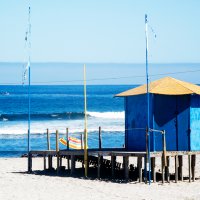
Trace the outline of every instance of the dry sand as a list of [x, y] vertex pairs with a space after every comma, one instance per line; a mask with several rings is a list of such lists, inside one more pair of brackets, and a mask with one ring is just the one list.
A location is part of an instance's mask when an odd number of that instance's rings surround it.
[[[187, 181], [176, 183], [172, 182], [163, 184], [159, 183], [152, 183], [150, 186], [143, 183], [132, 182], [128, 183], [117, 183], [95, 180], [88, 180], [81, 178], [64, 177], [41, 175], [29, 174], [25, 173], [27, 168], [27, 158], [0, 158], [0, 200], [40, 200], [46, 199], [59, 200], [63, 199], [64, 200], [70, 199], [75, 200], [82, 200], [86, 199], [89, 200], [124, 199], [139, 200], [146, 199], [154, 199], [158, 200], [163, 199], [186, 199], [184, 200], [200, 199], [200, 180], [190, 183]], [[43, 166], [43, 159], [39, 158], [33, 158], [33, 170], [42, 170]], [[196, 173], [197, 177], [200, 177], [200, 164], [198, 156]], [[184, 176], [187, 176], [187, 168], [185, 168]]]

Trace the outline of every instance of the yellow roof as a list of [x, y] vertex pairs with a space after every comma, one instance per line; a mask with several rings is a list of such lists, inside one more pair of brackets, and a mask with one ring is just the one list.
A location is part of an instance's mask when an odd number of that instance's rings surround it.
[[[171, 95], [179, 95], [196, 94], [200, 95], [200, 86], [195, 85], [187, 82], [181, 81], [171, 77], [167, 77], [151, 82], [149, 85], [149, 92], [154, 94]], [[146, 83], [145, 85], [139, 86], [139, 87], [128, 90], [114, 96], [119, 97], [133, 96], [136, 95], [144, 94], [147, 92]]]

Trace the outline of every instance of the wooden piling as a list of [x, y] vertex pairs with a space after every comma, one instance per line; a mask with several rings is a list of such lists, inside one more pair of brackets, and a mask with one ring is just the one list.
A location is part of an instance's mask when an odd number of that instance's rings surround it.
[[59, 133], [57, 129], [56, 131], [56, 152], [60, 151], [59, 150]]
[[183, 180], [183, 156], [181, 155], [179, 155], [178, 158], [179, 165], [178, 170], [178, 177], [182, 182]]
[[192, 155], [191, 158], [191, 162], [192, 176], [192, 180], [195, 181], [195, 174], [196, 160], [196, 155]]
[[[47, 129], [47, 150], [50, 151], [50, 136], [49, 129]], [[51, 169], [52, 169], [52, 156], [49, 155], [48, 158], [48, 168]]]
[[46, 170], [46, 155], [43, 156], [44, 162], [44, 170]]
[[102, 165], [101, 160], [102, 160], [101, 157], [102, 157], [99, 153], [98, 156], [98, 164], [97, 175], [98, 179], [100, 179], [101, 173], [101, 163]]
[[162, 136], [163, 150], [163, 165], [166, 166], [166, 143], [165, 130], [163, 130], [162, 132]]
[[59, 160], [59, 133], [57, 129], [56, 131], [56, 146], [57, 160], [57, 173], [59, 173], [59, 167], [60, 169], [59, 163], [60, 165]]
[[125, 180], [128, 181], [129, 179], [129, 156], [124, 156], [124, 172]]
[[176, 155], [175, 158], [175, 180], [176, 184], [178, 181], [178, 169], [179, 165], [178, 160], [178, 155]]
[[155, 171], [156, 163], [156, 159], [157, 158], [153, 157], [151, 159], [151, 164], [152, 176], [153, 182], [156, 182], [156, 169]]
[[161, 166], [162, 170], [162, 183], [164, 183], [165, 179], [165, 175], [167, 163], [166, 154], [166, 143], [165, 130], [162, 131], [162, 136], [163, 150], [162, 158], [161, 162], [162, 162]]
[[99, 126], [99, 150], [103, 149], [102, 148], [102, 143], [101, 130], [101, 126]]
[[81, 149], [83, 149], [83, 136], [81, 132], [80, 136], [81, 140], [80, 138], [81, 142]]
[[66, 128], [66, 136], [67, 146], [67, 150], [69, 150], [69, 130], [70, 129]]
[[166, 162], [165, 173], [165, 177], [167, 182], [169, 183], [170, 181], [170, 175], [169, 171], [170, 165], [170, 158], [168, 155], [166, 158]]
[[148, 173], [147, 175], [148, 169], [148, 159], [147, 155], [149, 154], [146, 154], [145, 158], [144, 156], [144, 174], [145, 172], [144, 177], [145, 184], [147, 184], [148, 180]]
[[47, 150], [50, 150], [50, 140], [49, 129], [47, 129]]
[[138, 157], [137, 158], [137, 166], [138, 172], [139, 182], [142, 182], [142, 157], [140, 156]]
[[31, 173], [32, 171], [32, 155], [29, 151], [28, 156], [28, 172]]
[[59, 174], [60, 170], [60, 157], [58, 152], [57, 154], [57, 174]]
[[75, 169], [75, 155], [71, 155], [71, 175], [74, 175]]
[[61, 168], [62, 164], [62, 157], [60, 155], [59, 163], [60, 161], [59, 165]]
[[113, 180], [115, 176], [115, 172], [116, 160], [116, 156], [111, 155], [111, 169], [112, 173], [111, 171], [112, 177]]
[[53, 162], [53, 157], [50, 155], [48, 156], [49, 160], [49, 169], [52, 169], [53, 168], [53, 164], [52, 160]]
[[[84, 149], [84, 147], [83, 144], [84, 146], [83, 141], [83, 136], [81, 132], [80, 136], [81, 140], [81, 149]], [[84, 169], [84, 163], [82, 163], [82, 169]]]
[[[146, 126], [146, 150], [145, 165], [145, 182], [147, 185], [148, 177], [148, 173], [147, 175], [148, 170], [148, 166], [149, 162], [148, 157], [149, 157], [148, 152], [148, 129]], [[150, 183], [150, 180], [149, 181]]]
[[191, 182], [191, 155], [189, 153], [188, 158], [188, 163], [189, 177], [189, 182]]
[[165, 181], [165, 165], [164, 158], [164, 154], [162, 154], [161, 159], [161, 166], [162, 180], [163, 185]]
[[[69, 150], [69, 130], [70, 129], [66, 128], [66, 136], [67, 146], [67, 150]], [[69, 155], [68, 157], [67, 155], [67, 165], [68, 171], [70, 168]]]

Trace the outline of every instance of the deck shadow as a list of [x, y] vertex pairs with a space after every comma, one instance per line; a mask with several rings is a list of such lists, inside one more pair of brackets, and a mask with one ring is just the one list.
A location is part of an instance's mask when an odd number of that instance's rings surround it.
[[[111, 169], [109, 168], [102, 168], [101, 171], [101, 177], [99, 180], [97, 177], [97, 168], [95, 167], [90, 167], [88, 171], [88, 176], [89, 177], [85, 178], [84, 173], [84, 168], [76, 168], [74, 173], [72, 176], [71, 171], [72, 170], [66, 169], [62, 166], [59, 171], [59, 173], [57, 173], [57, 170], [53, 168], [52, 169], [40, 170], [36, 170], [30, 173], [26, 171], [24, 172], [13, 172], [11, 173], [26, 174], [41, 176], [58, 177], [71, 177], [79, 179], [90, 180], [98, 180], [108, 182], [120, 183], [124, 183], [124, 184], [129, 182], [130, 183], [135, 184], [139, 183], [138, 178], [138, 170], [137, 168], [133, 168], [133, 169], [129, 171], [129, 179], [127, 180], [124, 179], [124, 171], [123, 169], [117, 170], [115, 170], [115, 176], [116, 177], [112, 178], [111, 173]], [[161, 182], [162, 180], [162, 174], [160, 173], [156, 173], [156, 182]], [[176, 175], [172, 174], [170, 176], [170, 181], [173, 182], [174, 182], [175, 178], [175, 176]], [[189, 179], [188, 177], [184, 177], [183, 181], [184, 180], [185, 181]], [[196, 178], [196, 180], [200, 180], [200, 178]], [[143, 171], [143, 178], [144, 176], [144, 169]]]

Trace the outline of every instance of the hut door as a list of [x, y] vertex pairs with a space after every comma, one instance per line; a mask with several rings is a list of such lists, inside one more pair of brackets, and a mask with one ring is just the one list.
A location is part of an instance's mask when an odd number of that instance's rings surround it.
[[189, 149], [189, 121], [190, 109], [189, 104], [190, 100], [189, 99], [189, 95], [182, 95], [176, 97], [177, 99], [177, 135], [177, 150], [180, 151], [188, 151]]
[[[176, 115], [176, 108], [177, 110], [176, 103], [176, 97], [174, 96], [160, 95], [154, 95], [154, 128], [160, 130], [165, 130], [166, 132], [166, 146], [168, 151], [173, 151], [177, 150], [177, 141], [176, 143], [177, 138], [176, 131], [177, 129], [176, 124], [177, 126]], [[154, 150], [157, 151], [161, 151], [163, 148], [162, 141], [162, 137], [160, 133], [154, 133]]]

